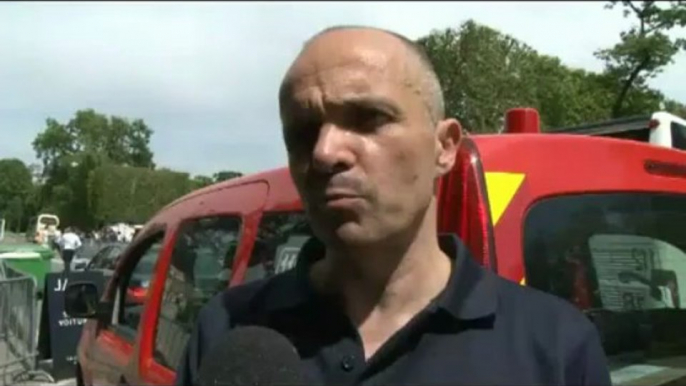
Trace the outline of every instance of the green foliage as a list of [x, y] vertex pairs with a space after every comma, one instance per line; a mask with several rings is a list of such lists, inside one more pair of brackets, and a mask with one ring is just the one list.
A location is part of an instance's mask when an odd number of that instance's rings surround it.
[[22, 206], [33, 213], [44, 211], [55, 213], [61, 218], [63, 225], [73, 225], [86, 229], [108, 222], [117, 221], [143, 222], [165, 205], [194, 189], [239, 176], [241, 172], [223, 171], [211, 176], [195, 176], [191, 180], [187, 174], [165, 169], [154, 170], [153, 154], [149, 147], [152, 131], [141, 119], [131, 120], [116, 116], [107, 116], [89, 109], [78, 111], [68, 123], [63, 124], [51, 118], [46, 120], [46, 128], [33, 140], [33, 147], [42, 163], [42, 184], [31, 190]]
[[243, 174], [239, 172], [233, 171], [222, 171], [218, 172], [213, 175], [213, 179], [215, 183], [218, 182], [225, 181], [234, 178], [241, 177]]
[[31, 174], [28, 168], [21, 160], [12, 158], [14, 159], [0, 159], [0, 205], [14, 197], [22, 197], [28, 194], [32, 186], [32, 179]]
[[32, 190], [32, 176], [27, 166], [20, 159], [0, 159], [0, 218], [4, 218], [7, 224], [7, 228], [11, 230], [19, 230], [23, 225], [26, 219], [25, 202], [29, 196]]
[[[446, 115], [458, 118], [466, 129], [475, 133], [497, 132], [502, 126], [505, 111], [511, 108], [527, 106], [536, 108], [539, 112], [543, 129], [568, 126], [609, 119], [613, 114], [613, 107], [621, 89], [616, 72], [596, 73], [570, 68], [562, 64], [558, 58], [540, 54], [528, 46], [507, 35], [469, 20], [458, 27], [433, 32], [427, 36], [419, 39], [418, 43], [424, 48], [432, 62], [442, 85], [446, 102]], [[641, 84], [633, 87], [625, 93], [622, 114], [627, 115], [645, 114], [660, 110], [665, 97], [659, 92]], [[678, 110], [678, 103], [673, 102], [670, 107]]]
[[686, 119], [686, 105], [685, 105], [673, 100], [666, 100], [664, 103], [664, 110], [665, 110], [684, 119]]
[[193, 189], [200, 189], [207, 186], [212, 185], [214, 182], [213, 178], [211, 177], [206, 176], [202, 175], [197, 175], [193, 177], [191, 181]]
[[530, 106], [538, 109], [544, 126], [561, 126], [580, 122], [590, 117], [599, 118], [606, 115], [607, 104], [597, 102], [607, 96], [598, 77], [581, 70], [572, 70], [562, 65], [559, 59], [539, 54], [528, 46], [487, 26], [483, 26], [469, 20], [456, 29], [449, 28], [441, 31], [435, 31], [418, 41], [430, 57], [443, 88], [446, 102], [446, 115], [458, 118], [470, 132], [479, 133], [494, 132], [501, 129], [505, 110], [516, 107]]
[[137, 223], [143, 223], [163, 207], [192, 190], [193, 186], [188, 174], [166, 170], [155, 170], [144, 168], [113, 165], [105, 165], [92, 170], [88, 181], [89, 191], [89, 203], [94, 218], [97, 223], [103, 223], [123, 221]]
[[607, 7], [611, 9], [621, 3], [624, 16], [635, 18], [636, 24], [620, 34], [620, 41], [611, 48], [599, 50], [594, 54], [604, 62], [606, 74], [616, 79], [617, 88], [612, 109], [612, 116], [617, 117], [629, 114], [635, 107], [631, 106], [629, 91], [636, 88], [646, 90], [646, 80], [654, 77], [662, 71], [664, 67], [673, 62], [673, 58], [679, 50], [686, 49], [686, 38], [671, 38], [667, 34], [673, 27], [686, 27], [686, 2], [680, 1], [643, 1], [639, 2], [629, 1], [610, 1]]
[[150, 138], [153, 132], [142, 120], [138, 119], [131, 121], [121, 117], [114, 116], [108, 117], [91, 109], [77, 111], [74, 117], [66, 124], [62, 124], [51, 118], [46, 119], [46, 128], [33, 140], [33, 146], [38, 158], [42, 160], [45, 173], [51, 173], [53, 169], [63, 157], [77, 155], [83, 153], [97, 154], [106, 158], [115, 164], [154, 168], [153, 155], [149, 147]]
[[37, 156], [42, 162], [43, 166], [42, 176], [44, 181], [37, 196], [36, 206], [45, 211], [56, 213], [61, 219], [63, 224], [87, 228], [94, 226], [96, 221], [88, 205], [88, 177], [91, 171], [102, 165], [114, 164], [153, 168], [153, 155], [148, 145], [153, 132], [141, 119], [131, 120], [115, 116], [108, 117], [91, 109], [77, 111], [69, 123], [63, 124], [51, 118], [46, 119], [46, 128], [36, 137], [32, 143]]
[[447, 114], [458, 118], [471, 131], [476, 133], [493, 131], [501, 126], [503, 113], [506, 109], [521, 104], [529, 104], [534, 97], [535, 91], [530, 87], [522, 88], [518, 86], [528, 84], [525, 80], [532, 70], [531, 61], [533, 50], [512, 38], [502, 34], [491, 28], [479, 25], [470, 20], [461, 25], [458, 30], [450, 29], [432, 32], [429, 36], [419, 39], [418, 43], [422, 45], [431, 59], [443, 87]]

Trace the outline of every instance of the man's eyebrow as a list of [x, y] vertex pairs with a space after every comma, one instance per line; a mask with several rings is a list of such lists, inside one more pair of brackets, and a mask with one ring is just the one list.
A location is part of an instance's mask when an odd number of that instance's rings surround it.
[[401, 109], [396, 102], [388, 98], [376, 96], [355, 96], [351, 97], [344, 97], [339, 100], [329, 102], [330, 104], [340, 106], [352, 106], [369, 109], [375, 109], [396, 116], [401, 116], [402, 112]]

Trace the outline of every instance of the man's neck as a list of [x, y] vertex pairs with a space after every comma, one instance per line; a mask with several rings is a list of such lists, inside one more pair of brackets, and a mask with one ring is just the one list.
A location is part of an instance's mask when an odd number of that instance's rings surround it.
[[449, 259], [440, 249], [437, 237], [435, 211], [432, 206], [427, 212], [418, 229], [407, 244], [402, 248], [387, 246], [357, 250], [353, 253], [341, 254], [336, 251], [327, 251], [327, 257], [319, 264], [315, 264], [313, 273], [321, 287], [336, 291], [343, 303], [347, 314], [355, 324], [360, 325], [372, 314], [385, 318], [393, 318], [399, 315], [413, 315], [419, 312], [445, 288], [451, 271], [451, 264]]

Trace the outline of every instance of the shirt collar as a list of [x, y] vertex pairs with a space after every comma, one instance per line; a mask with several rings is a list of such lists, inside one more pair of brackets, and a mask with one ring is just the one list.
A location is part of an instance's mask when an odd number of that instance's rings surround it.
[[[435, 306], [446, 311], [455, 318], [462, 320], [471, 320], [489, 316], [495, 313], [497, 305], [495, 274], [478, 264], [466, 247], [455, 234], [445, 234], [439, 236], [439, 244], [441, 248], [452, 260], [452, 273], [444, 291], [436, 300]], [[265, 296], [267, 310], [274, 311], [283, 310], [313, 303], [318, 298], [311, 285], [308, 275], [308, 271], [311, 264], [324, 256], [325, 250], [324, 244], [312, 236], [302, 247], [297, 257], [298, 265], [293, 269], [276, 277], [272, 285], [267, 285]]]

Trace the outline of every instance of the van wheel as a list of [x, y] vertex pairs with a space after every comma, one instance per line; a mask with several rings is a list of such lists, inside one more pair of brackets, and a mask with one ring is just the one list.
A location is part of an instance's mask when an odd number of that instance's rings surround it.
[[80, 365], [77, 361], [75, 370], [76, 380], [76, 385], [79, 386], [85, 386], [81, 369]]

